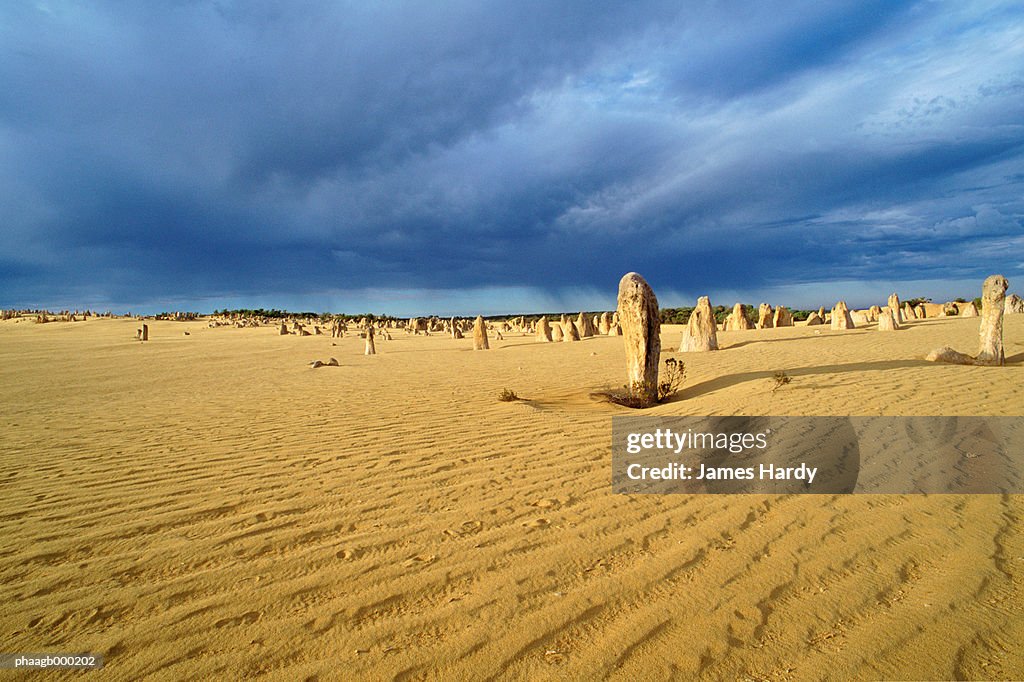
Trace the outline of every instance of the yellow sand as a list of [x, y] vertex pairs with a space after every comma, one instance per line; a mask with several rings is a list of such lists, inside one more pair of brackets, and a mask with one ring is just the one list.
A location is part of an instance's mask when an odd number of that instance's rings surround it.
[[[622, 496], [610, 491], [611, 416], [636, 412], [592, 400], [588, 393], [624, 383], [622, 338], [602, 337], [575, 343], [542, 344], [515, 334], [473, 353], [471, 340], [397, 334], [366, 358], [360, 338], [278, 336], [277, 328], [207, 328], [204, 322], [150, 322], [150, 343], [134, 342], [135, 320], [93, 320], [75, 323], [0, 322], [0, 651], [104, 653], [108, 664], [99, 679], [204, 679], [272, 673], [273, 679], [615, 679], [1024, 678], [1024, 500], [1019, 496]], [[940, 344], [976, 351], [978, 319], [924, 319], [897, 333], [804, 327], [719, 334], [722, 352], [687, 354], [684, 399], [655, 407], [650, 414], [1024, 415], [1024, 314], [1006, 321], [1007, 368], [945, 366], [922, 362], [923, 355]], [[664, 328], [663, 346], [677, 348], [682, 327]], [[495, 398], [505, 386], [527, 400], [503, 404]], [[777, 370], [787, 371], [793, 382], [772, 393]], [[342, 366], [309, 369], [308, 362], [332, 357]]]

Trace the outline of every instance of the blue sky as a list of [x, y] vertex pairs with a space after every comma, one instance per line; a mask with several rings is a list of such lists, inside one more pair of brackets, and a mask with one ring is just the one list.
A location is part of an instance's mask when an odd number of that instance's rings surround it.
[[648, 278], [664, 306], [691, 305], [700, 294], [726, 306], [738, 300], [817, 308], [844, 297], [854, 305], [882, 302], [889, 291], [938, 299], [979, 294], [982, 278], [998, 271], [1020, 292], [1024, 281], [1024, 7], [1018, 2], [393, 2], [15, 2], [0, 7], [0, 307], [81, 307], [141, 311], [258, 306], [313, 310], [464, 314], [612, 308], [620, 275], [633, 270]]

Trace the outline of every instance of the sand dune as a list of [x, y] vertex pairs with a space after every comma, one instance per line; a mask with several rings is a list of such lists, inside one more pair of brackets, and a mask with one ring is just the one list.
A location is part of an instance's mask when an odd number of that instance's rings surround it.
[[[272, 673], [275, 679], [615, 679], [1024, 678], [1024, 500], [1019, 496], [624, 496], [610, 493], [610, 416], [632, 412], [591, 398], [590, 393], [622, 385], [625, 375], [622, 337], [592, 337], [577, 343], [537, 344], [531, 336], [508, 334], [485, 352], [472, 352], [472, 339], [396, 335], [365, 357], [361, 338], [279, 336], [276, 327], [211, 329], [200, 323], [150, 322], [150, 342], [134, 342], [135, 320], [90, 320], [84, 323], [0, 323], [0, 626], [6, 651], [88, 651], [106, 654], [109, 679], [195, 679]], [[686, 362], [687, 380], [681, 398], [647, 411], [667, 415], [1023, 415], [1024, 404], [1024, 314], [1006, 317], [1006, 368], [926, 364], [924, 354], [941, 345], [974, 349], [978, 319], [925, 319], [896, 332], [799, 327], [719, 333], [720, 352], [677, 354], [682, 326], [663, 327], [663, 352]], [[782, 369], [793, 381], [773, 393], [773, 374]], [[497, 393], [506, 386], [525, 400], [499, 403]], [[341, 366], [310, 369], [308, 362], [331, 357]]]

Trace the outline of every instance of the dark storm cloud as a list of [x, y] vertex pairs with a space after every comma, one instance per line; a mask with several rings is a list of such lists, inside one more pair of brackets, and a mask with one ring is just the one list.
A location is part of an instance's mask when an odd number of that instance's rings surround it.
[[168, 300], [349, 301], [364, 289], [429, 290], [441, 309], [469, 305], [460, 290], [515, 286], [547, 304], [575, 290], [611, 290], [621, 273], [633, 268], [686, 297], [710, 290], [758, 291], [781, 283], [972, 278], [1000, 269], [1012, 280], [1023, 268], [1013, 242], [1024, 232], [1024, 61], [1018, 49], [1024, 12], [1010, 3], [692, 3], [424, 3], [388, 4], [179, 2], [175, 4], [38, 2], [0, 8], [0, 216], [6, 237], [0, 245], [0, 306], [100, 302], [145, 306]]
[[798, 74], [843, 60], [864, 41], [876, 34], [892, 30], [901, 23], [903, 15], [917, 3], [886, 0], [868, 0], [854, 3], [790, 2], [784, 4], [735, 2], [725, 12], [720, 4], [707, 16], [698, 15], [684, 27], [684, 40], [678, 41], [673, 60], [666, 70], [672, 86], [688, 93], [730, 97], [771, 87]]

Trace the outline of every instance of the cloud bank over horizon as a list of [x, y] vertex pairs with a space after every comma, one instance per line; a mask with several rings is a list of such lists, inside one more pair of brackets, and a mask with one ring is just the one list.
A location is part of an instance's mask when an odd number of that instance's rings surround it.
[[477, 2], [428, 4], [179, 2], [166, 5], [40, 1], [0, 6], [0, 307], [96, 307], [145, 311], [237, 307], [459, 314], [613, 307], [618, 278], [632, 269], [649, 278], [663, 305], [690, 305], [698, 294], [770, 302], [805, 307], [899, 291], [903, 297], [977, 295], [983, 277], [1000, 271], [1018, 292], [1024, 279], [1024, 9], [1016, 2], [836, 2], [738, 3]]

